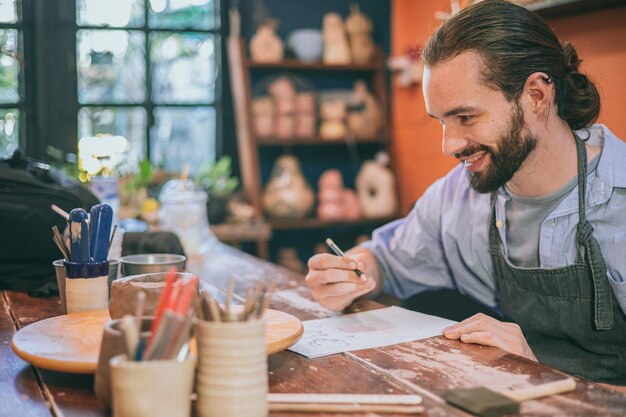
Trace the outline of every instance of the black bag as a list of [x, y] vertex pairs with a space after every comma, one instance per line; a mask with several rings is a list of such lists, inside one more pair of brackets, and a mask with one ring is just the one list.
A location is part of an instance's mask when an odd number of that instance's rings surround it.
[[35, 295], [48, 295], [57, 291], [55, 273], [52, 262], [63, 257], [52, 239], [52, 226], [56, 225], [62, 234], [67, 223], [60, 215], [51, 210], [51, 205], [55, 204], [68, 212], [77, 207], [81, 207], [88, 210], [99, 201], [89, 190], [78, 182], [46, 164], [23, 156], [18, 149], [10, 159], [0, 160], [0, 289], [9, 289], [21, 291], [28, 291]]

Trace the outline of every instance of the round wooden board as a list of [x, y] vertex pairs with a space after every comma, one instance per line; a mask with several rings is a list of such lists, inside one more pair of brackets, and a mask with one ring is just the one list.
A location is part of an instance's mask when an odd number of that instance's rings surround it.
[[[102, 330], [105, 323], [110, 318], [107, 310], [96, 311], [76, 313], [54, 317], [34, 323], [19, 330], [14, 336], [11, 343], [12, 349], [19, 357], [33, 365], [45, 369], [57, 371], [84, 374], [94, 374], [96, 369], [102, 335]], [[266, 347], [268, 354], [280, 352], [295, 343], [302, 336], [303, 326], [299, 319], [289, 314], [269, 309], [264, 313], [267, 321], [266, 334]]]

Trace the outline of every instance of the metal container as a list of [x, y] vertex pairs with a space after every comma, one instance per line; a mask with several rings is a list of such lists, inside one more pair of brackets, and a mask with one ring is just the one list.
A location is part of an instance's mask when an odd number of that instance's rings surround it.
[[174, 254], [156, 254], [141, 254], [124, 256], [120, 259], [121, 267], [121, 272], [123, 276], [151, 273], [165, 272], [169, 271], [172, 266], [178, 271], [184, 271], [185, 267], [186, 257], [182, 255]]

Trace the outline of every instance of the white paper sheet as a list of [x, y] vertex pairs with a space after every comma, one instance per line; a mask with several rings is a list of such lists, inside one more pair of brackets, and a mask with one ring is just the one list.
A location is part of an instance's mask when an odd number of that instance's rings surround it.
[[423, 339], [441, 334], [441, 330], [457, 322], [438, 317], [412, 311], [399, 307], [395, 306], [381, 309], [314, 320], [304, 321], [304, 334], [298, 342], [288, 349], [308, 357], [313, 358], [349, 351], [371, 348]]

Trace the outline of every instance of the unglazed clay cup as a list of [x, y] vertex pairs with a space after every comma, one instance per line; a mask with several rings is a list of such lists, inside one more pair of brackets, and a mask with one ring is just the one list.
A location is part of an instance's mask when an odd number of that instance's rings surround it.
[[[197, 395], [196, 412], [199, 417], [265, 417], [269, 414], [267, 401], [268, 385], [267, 357], [265, 345], [265, 319], [228, 322], [216, 322], [200, 320], [195, 320], [194, 329], [198, 351], [198, 368], [196, 386]], [[231, 355], [234, 350], [237, 355]]]
[[[165, 286], [167, 272], [158, 273], [142, 274], [124, 277], [118, 279], [113, 282], [111, 288], [111, 296], [109, 302], [109, 314], [112, 319], [117, 319], [122, 317], [126, 314], [134, 315], [137, 301], [137, 295], [140, 291], [145, 293], [144, 310], [144, 315], [151, 316], [155, 314], [161, 294]], [[190, 273], [175, 272], [175, 280], [188, 279], [194, 275]], [[194, 311], [199, 311], [199, 297], [197, 294], [193, 301], [194, 305]]]
[[111, 372], [113, 417], [189, 417], [191, 413], [191, 397], [196, 359], [192, 354], [181, 362], [174, 360], [158, 360], [128, 361], [125, 355], [117, 355], [110, 360]]
[[[97, 398], [104, 403], [107, 407], [111, 407], [112, 402], [111, 391], [110, 366], [110, 359], [118, 355], [128, 355], [127, 347], [123, 332], [119, 328], [121, 320], [109, 320], [104, 326], [97, 367], [94, 380], [94, 390]], [[140, 338], [145, 344], [150, 336], [150, 329], [153, 321], [153, 317], [142, 317]]]

